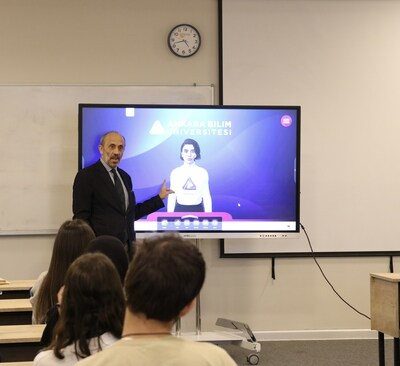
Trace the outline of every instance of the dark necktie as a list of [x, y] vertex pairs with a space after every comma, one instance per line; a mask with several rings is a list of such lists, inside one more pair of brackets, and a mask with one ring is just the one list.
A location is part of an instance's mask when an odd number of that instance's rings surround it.
[[114, 183], [119, 199], [119, 200], [124, 212], [126, 209], [125, 200], [125, 196], [123, 188], [122, 183], [115, 169], [112, 169], [111, 171], [113, 175], [114, 179]]

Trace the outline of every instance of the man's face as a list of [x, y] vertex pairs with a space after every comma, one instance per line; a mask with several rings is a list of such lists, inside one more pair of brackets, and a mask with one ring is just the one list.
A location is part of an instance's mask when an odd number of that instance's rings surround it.
[[117, 133], [111, 133], [106, 135], [104, 139], [103, 144], [98, 146], [102, 159], [108, 166], [112, 168], [116, 168], [122, 158], [125, 147], [125, 143], [123, 137]]
[[182, 150], [181, 154], [182, 158], [186, 164], [192, 164], [194, 163], [197, 156], [195, 152], [194, 146], [191, 144], [185, 144], [182, 149]]

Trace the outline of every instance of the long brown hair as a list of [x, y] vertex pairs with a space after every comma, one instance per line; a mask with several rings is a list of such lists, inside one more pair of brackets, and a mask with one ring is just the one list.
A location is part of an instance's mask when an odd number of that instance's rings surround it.
[[104, 333], [109, 332], [117, 338], [121, 338], [123, 320], [125, 309], [123, 290], [119, 275], [112, 261], [102, 253], [88, 253], [81, 256], [73, 262], [67, 272], [62, 300], [60, 317], [55, 329], [53, 340], [50, 346], [54, 351], [55, 356], [60, 359], [65, 358], [61, 350], [69, 345], [74, 344], [76, 356], [83, 359], [90, 355], [89, 343], [91, 338], [97, 337], [97, 347], [101, 350], [100, 336]]
[[57, 233], [53, 247], [52, 255], [47, 274], [44, 278], [42, 283], [38, 291], [37, 303], [35, 309], [35, 317], [38, 323], [44, 323], [47, 311], [57, 303], [57, 294], [64, 283], [64, 279], [67, 271], [71, 263], [84, 252], [91, 240], [95, 238], [95, 234], [89, 225], [85, 221], [78, 219], [66, 221], [62, 224]]

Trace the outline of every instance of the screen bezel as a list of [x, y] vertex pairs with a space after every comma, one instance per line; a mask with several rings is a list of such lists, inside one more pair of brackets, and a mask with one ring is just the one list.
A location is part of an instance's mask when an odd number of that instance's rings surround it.
[[[249, 238], [272, 239], [299, 238], [300, 229], [300, 144], [301, 110], [300, 106], [256, 105], [189, 105], [167, 104], [115, 104], [79, 103], [78, 128], [78, 169], [82, 169], [83, 165], [82, 163], [83, 127], [83, 110], [86, 108], [151, 108], [160, 109], [164, 108], [171, 109], [185, 109], [185, 108], [222, 110], [231, 109], [241, 109], [245, 110], [250, 109], [283, 110], [293, 110], [296, 114], [296, 209], [295, 230], [285, 231], [287, 230], [259, 230], [253, 231], [249, 230], [237, 231], [228, 231], [224, 230], [214, 231], [180, 231], [180, 234], [184, 237], [192, 239], [236, 239]], [[151, 231], [135, 229], [138, 238], [142, 238], [153, 234], [157, 232], [162, 232], [161, 230]]]

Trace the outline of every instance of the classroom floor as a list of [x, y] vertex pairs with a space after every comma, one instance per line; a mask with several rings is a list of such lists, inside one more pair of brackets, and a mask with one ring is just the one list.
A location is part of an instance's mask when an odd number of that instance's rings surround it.
[[[377, 366], [379, 363], [378, 344], [378, 340], [328, 340], [326, 341], [275, 341], [261, 342], [261, 351], [259, 355], [260, 358], [258, 366]], [[232, 356], [239, 366], [250, 365], [247, 361], [249, 351], [231, 344], [222, 346]], [[386, 365], [393, 365], [393, 340], [385, 340], [385, 355]]]

